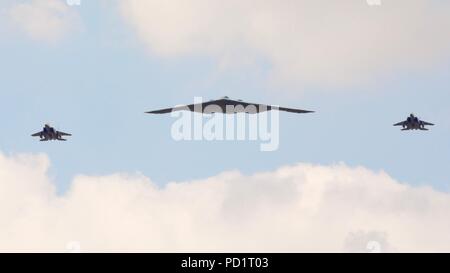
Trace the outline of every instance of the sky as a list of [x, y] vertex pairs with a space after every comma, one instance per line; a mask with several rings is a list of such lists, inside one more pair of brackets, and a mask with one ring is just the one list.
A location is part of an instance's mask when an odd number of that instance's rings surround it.
[[[211, 203], [212, 225], [219, 229], [236, 229], [236, 222], [245, 221], [249, 234], [253, 225], [267, 223], [261, 211], [286, 210], [279, 220], [287, 223], [298, 211], [282, 201], [281, 195], [289, 198], [281, 183], [287, 177], [298, 177], [291, 182], [312, 195], [333, 192], [316, 217], [308, 214], [298, 220], [312, 222], [305, 230], [324, 224], [326, 216], [334, 214], [348, 220], [349, 226], [336, 227], [336, 235], [316, 244], [303, 236], [295, 237], [302, 246], [247, 242], [253, 249], [289, 251], [355, 251], [355, 239], [373, 236], [384, 243], [389, 233], [388, 250], [450, 250], [449, 240], [414, 241], [423, 235], [422, 230], [412, 231], [409, 237], [399, 238], [399, 230], [407, 224], [444, 215], [450, 208], [450, 183], [447, 168], [450, 161], [450, 111], [448, 107], [450, 83], [450, 4], [444, 1], [384, 1], [374, 6], [362, 0], [355, 0], [338, 3], [330, 1], [206, 1], [202, 0], [144, 1], [81, 1], [79, 5], [69, 5], [63, 0], [5, 0], [0, 3], [0, 100], [2, 104], [0, 150], [4, 178], [0, 187], [10, 196], [29, 194], [12, 186], [23, 175], [28, 184], [44, 185], [31, 196], [48, 196], [66, 205], [43, 201], [42, 210], [52, 216], [69, 212], [82, 200], [82, 190], [87, 190], [86, 198], [96, 199], [94, 192], [99, 191], [99, 200], [109, 203], [108, 189], [120, 195], [122, 187], [132, 186], [124, 191], [124, 200], [137, 198], [136, 203], [152, 211], [159, 206], [185, 206], [191, 197], [209, 193], [223, 197], [228, 209], [219, 213], [213, 208], [217, 201], [203, 197], [193, 205], [192, 214], [203, 213], [197, 206]], [[176, 141], [170, 135], [175, 119], [169, 115], [147, 115], [146, 111], [190, 103], [199, 96], [206, 100], [227, 96], [243, 100], [313, 110], [313, 114], [280, 113], [280, 145], [277, 151], [261, 152], [257, 141]], [[174, 231], [177, 235], [154, 245], [129, 245], [113, 232], [115, 240], [99, 242], [88, 238], [101, 228], [96, 226], [89, 230], [73, 229], [69, 235], [61, 232], [62, 242], [75, 233], [93, 244], [87, 246], [94, 250], [146, 249], [157, 250], [216, 249], [249, 250], [220, 240], [213, 247], [205, 241], [177, 241], [185, 232], [194, 238], [205, 228], [202, 217], [186, 219], [180, 216], [179, 222], [191, 221], [194, 235], [186, 231]], [[360, 206], [363, 212], [387, 225], [370, 225], [364, 216], [353, 218], [343, 213], [342, 199], [351, 197], [361, 186], [353, 181], [368, 176], [363, 192], [371, 202]], [[50, 123], [58, 129], [74, 135], [65, 143], [42, 143], [29, 136], [42, 129], [44, 123]], [[426, 132], [403, 132], [391, 125], [404, 119], [411, 113], [437, 125]], [[58, 249], [58, 242], [46, 244], [44, 230], [37, 229], [40, 240], [27, 244], [9, 239], [1, 249]], [[229, 216], [254, 190], [263, 196], [252, 203], [258, 214], [252, 223], [246, 215]], [[394, 216], [376, 218], [380, 211], [374, 208], [377, 201], [389, 207], [383, 208], [412, 218], [392, 225]], [[396, 188], [402, 188], [402, 197], [416, 196], [417, 203], [402, 206]], [[292, 202], [314, 207], [318, 202], [293, 195]], [[332, 188], [310, 189], [308, 185], [322, 182]], [[322, 177], [322, 173], [337, 178], [335, 184]], [[144, 198], [133, 191], [143, 186]], [[157, 235], [165, 229], [150, 225]], [[125, 210], [119, 203], [108, 209]], [[129, 216], [132, 223], [142, 212]], [[171, 203], [177, 195], [183, 201]], [[155, 201], [141, 200], [154, 195]], [[263, 173], [273, 179], [266, 183]], [[270, 191], [276, 193], [274, 198], [266, 196]], [[239, 181], [246, 186], [239, 192]], [[189, 194], [183, 196], [183, 186]], [[219, 235], [211, 233], [211, 240]]]

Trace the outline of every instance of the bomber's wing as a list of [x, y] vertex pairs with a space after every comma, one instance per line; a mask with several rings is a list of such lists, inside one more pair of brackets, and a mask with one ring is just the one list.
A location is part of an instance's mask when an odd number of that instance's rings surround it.
[[435, 124], [431, 123], [425, 121], [421, 121], [424, 125], [429, 126], [435, 126], [433, 125]]
[[221, 101], [222, 100], [212, 100], [210, 101], [196, 104], [182, 105], [177, 106], [170, 108], [168, 108], [157, 110], [146, 112], [148, 114], [164, 114], [173, 112], [178, 111], [187, 111], [198, 112], [203, 113], [204, 110], [207, 106], [212, 105], [219, 105]]
[[62, 136], [73, 136], [70, 134], [59, 131], [57, 133]]
[[[272, 105], [261, 104], [253, 103], [249, 103], [241, 101], [234, 101], [235, 104], [242, 105], [245, 107], [249, 106], [255, 106], [261, 108], [259, 109], [264, 109], [268, 111], [275, 110], [288, 112], [295, 113], [314, 113], [314, 111], [305, 110], [301, 109], [289, 108]], [[263, 111], [265, 110], [260, 110]]]
[[[223, 104], [237, 106], [239, 105], [245, 108], [252, 106], [258, 108], [258, 110], [263, 111], [268, 111], [275, 110], [288, 112], [295, 113], [313, 113], [314, 111], [290, 108], [282, 107], [271, 105], [262, 104], [245, 102], [240, 100], [237, 101], [235, 100], [226, 99], [224, 100], [213, 101], [205, 103], [205, 107], [209, 104], [214, 104], [218, 102], [222, 103]], [[248, 113], [255, 113], [255, 111], [249, 110]], [[260, 111], [256, 111], [257, 114]]]
[[43, 132], [42, 131], [31, 135], [32, 137], [36, 137], [40, 136]]
[[272, 110], [279, 109], [277, 110], [282, 111], [294, 113], [314, 113], [314, 111], [305, 110], [292, 108], [280, 107], [272, 106], [268, 106], [269, 111], [270, 110]]
[[193, 104], [189, 105], [179, 106], [176, 106], [172, 108], [168, 108], [162, 109], [146, 112], [148, 114], [163, 114], [170, 113], [176, 111], [183, 111], [181, 110], [193, 111], [195, 105]]
[[406, 124], [407, 122], [408, 121], [404, 121], [397, 123], [392, 126], [402, 126]]

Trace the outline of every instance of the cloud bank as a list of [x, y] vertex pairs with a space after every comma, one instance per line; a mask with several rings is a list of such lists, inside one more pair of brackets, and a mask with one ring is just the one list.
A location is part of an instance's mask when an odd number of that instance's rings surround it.
[[41, 42], [53, 44], [59, 42], [69, 35], [80, 29], [81, 21], [79, 15], [76, 11], [76, 9], [69, 6], [65, 1], [57, 0], [31, 0], [29, 1], [16, 1], [12, 4], [11, 4], [6, 13], [12, 26], [16, 29], [22, 32], [32, 39]]
[[410, 0], [383, 1], [381, 6], [369, 6], [366, 0], [333, 1], [329, 0], [286, 0], [281, 2], [274, 0], [223, 1], [217, 0], [175, 0], [171, 1], [153, 0], [128, 0], [120, 2], [120, 9], [125, 19], [133, 28], [152, 54], [164, 57], [170, 57], [207, 55], [217, 59], [219, 64], [238, 62], [244, 60], [262, 58], [271, 64], [273, 78], [281, 83], [324, 87], [331, 86], [346, 86], [375, 81], [397, 69], [422, 69], [438, 63], [450, 55], [450, 37], [442, 32], [450, 27], [450, 4], [446, 1]]
[[47, 175], [49, 161], [45, 155], [30, 155], [8, 156], [0, 155], [0, 251], [65, 251], [67, 246], [77, 245], [84, 251], [204, 251], [299, 252], [308, 251], [355, 252], [379, 250], [384, 251], [450, 251], [450, 217], [450, 195], [424, 187], [418, 188], [399, 183], [383, 172], [375, 172], [361, 167], [352, 168], [342, 164], [327, 166], [304, 164], [283, 167], [273, 171], [246, 176], [236, 171], [227, 172], [202, 180], [169, 183], [161, 189], [144, 176], [118, 174], [102, 177], [79, 176], [75, 178], [69, 191], [61, 196], [56, 195], [54, 185]]

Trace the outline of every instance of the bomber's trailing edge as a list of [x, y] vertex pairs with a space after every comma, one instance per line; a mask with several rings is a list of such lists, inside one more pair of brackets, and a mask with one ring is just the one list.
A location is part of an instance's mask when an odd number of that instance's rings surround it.
[[401, 126], [403, 127], [402, 131], [409, 130], [430, 130], [425, 127], [426, 126], [434, 126], [434, 124], [421, 120], [413, 114], [411, 114], [406, 120], [398, 123], [394, 124], [394, 126]]
[[66, 133], [55, 130], [54, 128], [47, 124], [46, 123], [42, 131], [34, 134], [33, 133], [32, 137], [40, 137], [40, 141], [48, 141], [52, 140], [63, 141], [67, 141], [67, 139], [62, 138], [65, 136], [71, 136], [71, 134]]
[[228, 97], [224, 97], [217, 100], [212, 100], [205, 102], [196, 103], [188, 105], [178, 106], [171, 108], [156, 110], [147, 112], [145, 113], [152, 114], [163, 114], [170, 113], [176, 111], [188, 111], [208, 114], [215, 113], [223, 113], [228, 114], [243, 113], [254, 114], [267, 111], [275, 110], [288, 112], [295, 113], [313, 113], [314, 111], [274, 106], [275, 105], [269, 105], [253, 103], [245, 102], [241, 100], [235, 100]]

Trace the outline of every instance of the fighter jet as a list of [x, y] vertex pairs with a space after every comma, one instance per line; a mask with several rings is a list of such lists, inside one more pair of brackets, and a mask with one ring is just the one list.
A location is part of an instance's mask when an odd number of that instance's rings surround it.
[[409, 130], [430, 130], [424, 127], [426, 126], [433, 126], [434, 124], [427, 122], [421, 120], [413, 114], [409, 114], [411, 115], [405, 121], [394, 124], [394, 126], [401, 126], [403, 127], [402, 131]]
[[311, 113], [315, 111], [312, 111], [281, 107], [270, 105], [260, 104], [245, 102], [241, 100], [234, 100], [226, 96], [222, 98], [217, 100], [211, 100], [207, 102], [200, 103], [174, 107], [146, 112], [146, 113], [151, 114], [164, 114], [169, 113], [175, 111], [187, 111], [210, 114], [213, 113], [223, 113], [228, 114], [243, 113], [254, 114], [267, 111], [276, 110], [295, 113]]
[[63, 141], [67, 141], [67, 139], [64, 139], [63, 136], [70, 136], [72, 135], [67, 133], [61, 132], [56, 130], [48, 124], [45, 124], [43, 131], [37, 133], [32, 135], [32, 137], [40, 137], [40, 141], [47, 141], [54, 140]]

